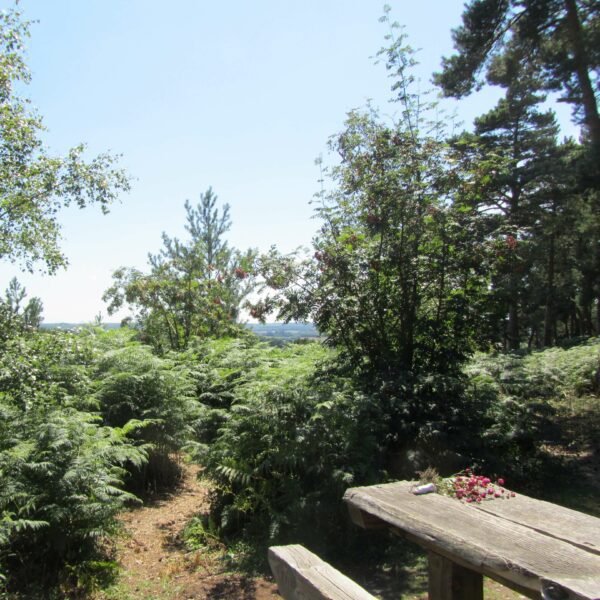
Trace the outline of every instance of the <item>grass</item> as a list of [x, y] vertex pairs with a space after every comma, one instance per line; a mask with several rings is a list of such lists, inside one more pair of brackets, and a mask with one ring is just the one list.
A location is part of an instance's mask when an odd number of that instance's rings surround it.
[[182, 590], [182, 587], [175, 584], [172, 577], [164, 577], [161, 581], [159, 590], [156, 589], [156, 585], [148, 582], [139, 582], [133, 590], [128, 584], [121, 582], [112, 585], [101, 592], [96, 597], [97, 600], [138, 600], [142, 599], [163, 600], [171, 600], [178, 597]]

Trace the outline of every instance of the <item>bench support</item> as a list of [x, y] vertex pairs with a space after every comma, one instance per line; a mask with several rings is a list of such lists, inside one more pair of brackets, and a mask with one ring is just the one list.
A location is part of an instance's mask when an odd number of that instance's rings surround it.
[[428, 557], [429, 593], [429, 600], [483, 600], [483, 578], [481, 574], [454, 563], [448, 559], [429, 550]]

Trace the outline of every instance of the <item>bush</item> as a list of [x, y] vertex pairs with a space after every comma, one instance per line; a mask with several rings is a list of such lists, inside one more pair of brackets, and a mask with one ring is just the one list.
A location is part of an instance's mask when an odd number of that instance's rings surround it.
[[43, 398], [37, 397], [36, 406], [24, 411], [4, 401], [0, 405], [0, 472], [2, 480], [0, 486], [0, 572], [8, 588], [28, 586], [45, 589], [57, 583], [68, 567], [77, 567], [82, 574], [82, 567], [101, 556], [101, 542], [116, 529], [115, 514], [135, 498], [121, 489], [125, 462], [142, 465], [144, 454], [127, 444], [122, 433], [110, 428], [99, 426], [95, 417], [72, 409], [62, 409], [43, 402]]
[[103, 541], [116, 527], [115, 514], [134, 497], [122, 490], [125, 463], [139, 465], [145, 460], [144, 451], [132, 447], [121, 430], [101, 426], [100, 417], [94, 412], [96, 402], [92, 395], [92, 371], [99, 352], [95, 337], [62, 332], [25, 332], [16, 330], [5, 336], [0, 351], [0, 519], [0, 570], [5, 587], [11, 589], [27, 587], [25, 597], [33, 597], [36, 589], [45, 590], [62, 581], [77, 585], [85, 581], [103, 565], [110, 570], [111, 563], [103, 560]]
[[592, 339], [567, 349], [555, 348], [529, 353], [515, 353], [500, 355], [477, 355], [465, 370], [469, 379], [469, 393], [473, 401], [477, 400], [486, 404], [480, 441], [474, 446], [475, 454], [489, 473], [496, 472], [508, 476], [514, 484], [528, 481], [532, 484], [539, 484], [553, 476], [560, 461], [548, 453], [544, 448], [563, 441], [557, 417], [558, 413], [571, 413], [571, 406], [574, 399], [594, 392], [597, 385], [598, 362], [600, 354], [600, 340]]
[[[227, 412], [219, 404], [214, 383], [202, 378], [210, 392], [201, 421], [195, 455], [215, 485], [212, 498], [211, 517], [221, 535], [230, 540], [246, 537], [265, 543], [301, 542], [326, 554], [328, 549], [347, 547], [342, 540], [355, 534], [341, 501], [343, 493], [348, 486], [380, 481], [384, 476], [381, 471], [383, 417], [375, 398], [354, 390], [349, 380], [336, 374], [327, 364], [334, 355], [317, 343], [276, 348], [265, 344], [231, 340], [204, 348], [214, 375], [219, 373], [236, 381], [236, 385], [224, 390]], [[216, 410], [219, 416], [217, 428], [213, 414]], [[200, 386], [200, 398], [208, 398]]]
[[105, 353], [98, 362], [98, 378], [96, 394], [104, 424], [113, 427], [126, 428], [129, 439], [148, 453], [148, 460], [140, 470], [133, 464], [131, 471], [131, 483], [136, 489], [172, 485], [180, 473], [173, 456], [190, 440], [194, 421], [197, 415], [197, 405], [192, 394], [193, 389], [188, 370], [170, 359], [156, 357], [148, 347], [139, 345], [130, 346]]

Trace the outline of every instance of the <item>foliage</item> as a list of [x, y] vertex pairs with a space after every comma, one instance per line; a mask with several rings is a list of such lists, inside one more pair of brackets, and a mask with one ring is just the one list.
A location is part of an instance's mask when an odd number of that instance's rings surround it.
[[91, 394], [91, 381], [90, 366], [96, 355], [95, 347], [87, 340], [70, 333], [56, 332], [30, 332], [19, 335], [15, 331], [0, 353], [0, 393], [4, 393], [17, 406], [26, 410], [37, 404], [37, 395], [42, 394], [45, 403], [49, 402], [57, 406], [89, 410], [95, 407]]
[[127, 461], [141, 464], [144, 455], [124, 442], [121, 435], [115, 430], [98, 426], [91, 415], [68, 409], [43, 408], [20, 413], [3, 408], [0, 426], [1, 434], [0, 471], [2, 475], [0, 507], [3, 516], [0, 528], [0, 563], [10, 586], [22, 586], [23, 582], [53, 584], [65, 565], [82, 563], [98, 555], [99, 543], [116, 529], [115, 514], [134, 498], [121, 489], [124, 472], [120, 465]]
[[155, 357], [147, 346], [134, 345], [104, 353], [98, 361], [95, 374], [96, 399], [105, 425], [123, 429], [131, 441], [148, 452], [148, 460], [140, 469], [132, 469], [133, 484], [142, 488], [172, 483], [178, 472], [171, 458], [188, 440], [192, 431], [192, 425], [197, 413], [197, 407], [191, 394], [192, 389], [187, 370], [179, 366], [172, 359]]
[[253, 265], [255, 253], [250, 249], [244, 253], [230, 248], [223, 237], [231, 226], [228, 204], [221, 211], [216, 207], [217, 197], [210, 188], [201, 197], [197, 208], [186, 202], [187, 223], [186, 227], [191, 239], [186, 243], [162, 233], [164, 247], [159, 254], [149, 256], [150, 274], [145, 274], [135, 269], [121, 268], [113, 273], [114, 285], [104, 293], [104, 300], [109, 302], [109, 315], [126, 303], [138, 309], [138, 318], [147, 337], [158, 349], [162, 348], [164, 338], [171, 349], [180, 350], [185, 348], [193, 336], [216, 336], [234, 333], [241, 302], [253, 289]]
[[375, 110], [350, 113], [344, 131], [332, 139], [329, 147], [339, 155], [340, 164], [329, 171], [333, 189], [318, 194], [316, 211], [323, 224], [313, 243], [315, 254], [299, 263], [273, 252], [261, 260], [261, 272], [273, 295], [254, 308], [258, 316], [272, 308], [279, 308], [279, 318], [313, 320], [330, 344], [340, 350], [340, 358], [365, 393], [375, 396], [389, 427], [382, 442], [388, 446], [389, 458], [409, 447], [421, 446], [437, 456], [444, 449], [459, 447], [467, 429], [477, 426], [479, 405], [466, 400], [461, 367], [473, 351], [480, 319], [479, 312], [487, 292], [484, 252], [479, 241], [477, 212], [455, 202], [463, 194], [468, 174], [451, 146], [445, 142], [443, 124], [430, 118], [435, 108], [416, 92], [411, 67], [416, 63], [403, 35], [396, 37], [396, 26], [391, 24], [390, 47], [380, 51], [391, 74], [401, 115], [398, 122], [384, 123]]
[[474, 361], [469, 364], [466, 370], [469, 377], [474, 380], [480, 377], [488, 377], [495, 393], [505, 397], [512, 396], [524, 400], [536, 398], [545, 399], [556, 398], [568, 401], [583, 395], [598, 392], [597, 374], [600, 360], [600, 343], [596, 337], [567, 349], [558, 347], [530, 353], [514, 354], [477, 354]]
[[[127, 329], [104, 332], [101, 328], [89, 327], [76, 332], [12, 329], [6, 333], [0, 348], [0, 509], [0, 572], [5, 576], [7, 589], [23, 591], [31, 596], [37, 586], [42, 596], [53, 586], [91, 586], [103, 572], [112, 568], [105, 554], [107, 537], [116, 531], [115, 515], [134, 497], [125, 491], [124, 483], [143, 485], [162, 482], [176, 471], [168, 456], [186, 442], [195, 414], [186, 370], [170, 360], [153, 357], [151, 351], [134, 340], [137, 332]], [[137, 477], [132, 483], [130, 472]]]
[[[374, 398], [354, 389], [349, 379], [342, 377], [326, 366], [333, 354], [317, 342], [276, 348], [258, 342], [229, 340], [206, 345], [200, 351], [206, 353], [209, 370], [201, 368], [197, 376], [199, 397], [204, 406], [195, 453], [196, 458], [205, 468], [204, 473], [215, 482], [210, 523], [204, 524], [204, 531], [216, 530], [230, 540], [241, 534], [267, 542], [304, 541], [314, 547], [327, 548], [340, 543], [341, 536], [352, 537], [352, 531], [338, 500], [349, 485], [377, 481], [382, 477], [380, 434], [385, 418]], [[218, 388], [215, 384], [219, 379], [230, 383], [228, 389]]]
[[103, 153], [89, 161], [84, 158], [85, 148], [82, 144], [70, 150], [64, 158], [47, 154], [41, 138], [44, 128], [41, 118], [29, 107], [29, 103], [15, 94], [15, 87], [29, 82], [30, 77], [23, 55], [23, 41], [29, 34], [29, 24], [22, 21], [19, 11], [11, 10], [0, 14], [0, 258], [15, 262], [31, 272], [37, 263], [42, 262], [50, 274], [68, 263], [59, 246], [60, 230], [58, 214], [61, 209], [72, 204], [82, 208], [90, 204], [98, 204], [104, 213], [120, 192], [129, 190], [129, 180], [122, 170], [116, 168], [117, 157]]
[[146, 454], [131, 445], [122, 429], [101, 426], [98, 416], [92, 412], [94, 402], [91, 396], [90, 366], [96, 355], [93, 345], [73, 334], [33, 332], [22, 334], [15, 332], [0, 350], [0, 562], [0, 570], [9, 589], [46, 589], [61, 582], [79, 585], [65, 574], [70, 571], [85, 579], [86, 563], [91, 569], [102, 553], [102, 545], [116, 527], [115, 515], [134, 497], [122, 490], [125, 463], [141, 466]]
[[532, 295], [527, 287], [536, 267], [544, 260], [536, 255], [536, 248], [544, 240], [545, 232], [534, 231], [536, 226], [545, 216], [548, 203], [564, 201], [567, 195], [560, 188], [565, 186], [564, 169], [556, 169], [562, 159], [556, 140], [558, 129], [552, 111], [541, 112], [538, 105], [546, 98], [540, 92], [540, 80], [531, 70], [522, 66], [519, 53], [508, 51], [490, 65], [489, 81], [506, 89], [506, 93], [494, 109], [476, 119], [473, 133], [463, 132], [454, 143], [469, 168], [471, 175], [471, 186], [458, 202], [466, 210], [474, 210], [480, 222], [481, 243], [489, 246], [489, 274], [492, 288], [487, 309], [490, 320], [484, 335], [491, 341], [501, 341], [505, 349], [514, 350], [520, 347], [523, 325], [536, 328], [523, 308]]
[[466, 368], [471, 396], [485, 402], [488, 407], [478, 448], [474, 448], [478, 463], [491, 472], [509, 475], [511, 480], [520, 484], [539, 485], [556, 473], [557, 462], [546, 448], [564, 441], [558, 424], [560, 419], [571, 416], [573, 403], [581, 396], [597, 394], [600, 389], [598, 382], [600, 347], [597, 338], [568, 349], [553, 348], [538, 352], [489, 355], [479, 354]]
[[552, 112], [539, 110], [544, 99], [543, 81], [534, 68], [523, 59], [522, 48], [512, 44], [491, 61], [488, 70], [488, 82], [505, 89], [505, 95], [491, 111], [475, 119], [473, 133], [464, 132], [453, 142], [470, 172], [469, 185], [460, 199], [460, 205], [478, 215], [480, 243], [487, 248], [487, 268], [490, 280], [490, 293], [482, 311], [481, 341], [484, 347], [501, 344], [503, 349], [516, 350], [525, 342], [530, 347], [548, 346], [565, 337], [593, 334], [597, 329], [592, 316], [592, 307], [600, 291], [598, 287], [600, 263], [597, 259], [598, 220], [595, 216], [598, 196], [582, 174], [586, 169], [586, 150], [570, 140], [558, 145], [557, 140], [558, 127]]
[[5, 300], [1, 300], [7, 307], [17, 320], [22, 322], [23, 327], [28, 328], [38, 328], [43, 320], [42, 314], [43, 308], [43, 303], [39, 298], [35, 297], [31, 298], [21, 310], [21, 304], [27, 296], [26, 289], [18, 281], [14, 276], [5, 292]]
[[43, 309], [43, 305], [40, 299], [36, 297], [30, 299], [23, 308], [22, 304], [27, 295], [26, 290], [18, 281], [16, 278], [13, 278], [5, 292], [5, 298], [0, 298], [0, 349], [19, 334], [32, 329], [37, 329], [43, 320], [42, 313]]
[[578, 0], [567, 0], [563, 2], [538, 2], [534, 0], [472, 0], [465, 5], [461, 26], [453, 30], [454, 45], [457, 53], [443, 60], [443, 72], [436, 74], [436, 81], [447, 95], [461, 97], [470, 93], [476, 84], [479, 73], [510, 48], [518, 48], [520, 59], [536, 70], [542, 79], [545, 89], [562, 91], [562, 100], [573, 104], [575, 118], [584, 124], [587, 135], [597, 148], [600, 143], [600, 124], [596, 96], [598, 75], [600, 71], [600, 55], [598, 51], [598, 22], [600, 11], [595, 3]]

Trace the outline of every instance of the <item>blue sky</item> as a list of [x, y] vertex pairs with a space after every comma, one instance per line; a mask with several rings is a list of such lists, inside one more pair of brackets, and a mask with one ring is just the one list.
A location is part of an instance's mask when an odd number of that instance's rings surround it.
[[[264, 251], [274, 244], [284, 251], [309, 244], [317, 226], [309, 202], [319, 187], [315, 157], [326, 153], [327, 138], [342, 129], [346, 113], [370, 100], [385, 113], [394, 113], [395, 106], [388, 104], [390, 83], [383, 66], [374, 64], [373, 56], [385, 42], [386, 26], [378, 22], [384, 4], [367, 0], [242, 1], [174, 0], [169, 3], [147, 0], [22, 0], [19, 6], [27, 19], [40, 21], [32, 25], [27, 55], [33, 82], [24, 90], [44, 118], [49, 151], [60, 153], [81, 142], [87, 142], [91, 155], [107, 150], [123, 154], [122, 164], [134, 178], [132, 191], [104, 217], [96, 208], [63, 212], [63, 248], [70, 261], [69, 269], [53, 277], [23, 274], [11, 264], [0, 264], [0, 290], [14, 274], [44, 302], [45, 321], [89, 322], [100, 310], [107, 319], [101, 294], [110, 284], [112, 271], [121, 265], [145, 268], [147, 252], [156, 252], [161, 244], [161, 231], [184, 238], [184, 200], [194, 201], [210, 186], [231, 208], [233, 226], [228, 240], [238, 248], [256, 247]], [[406, 26], [410, 45], [420, 49], [418, 74], [425, 90], [443, 55], [452, 52], [450, 29], [459, 24], [463, 0], [390, 1], [393, 18]], [[495, 91], [484, 91], [458, 104], [446, 103], [467, 124], [494, 105]], [[565, 107], [559, 107], [566, 133], [573, 134]], [[12, 6], [0, 0], [1, 9]]]

